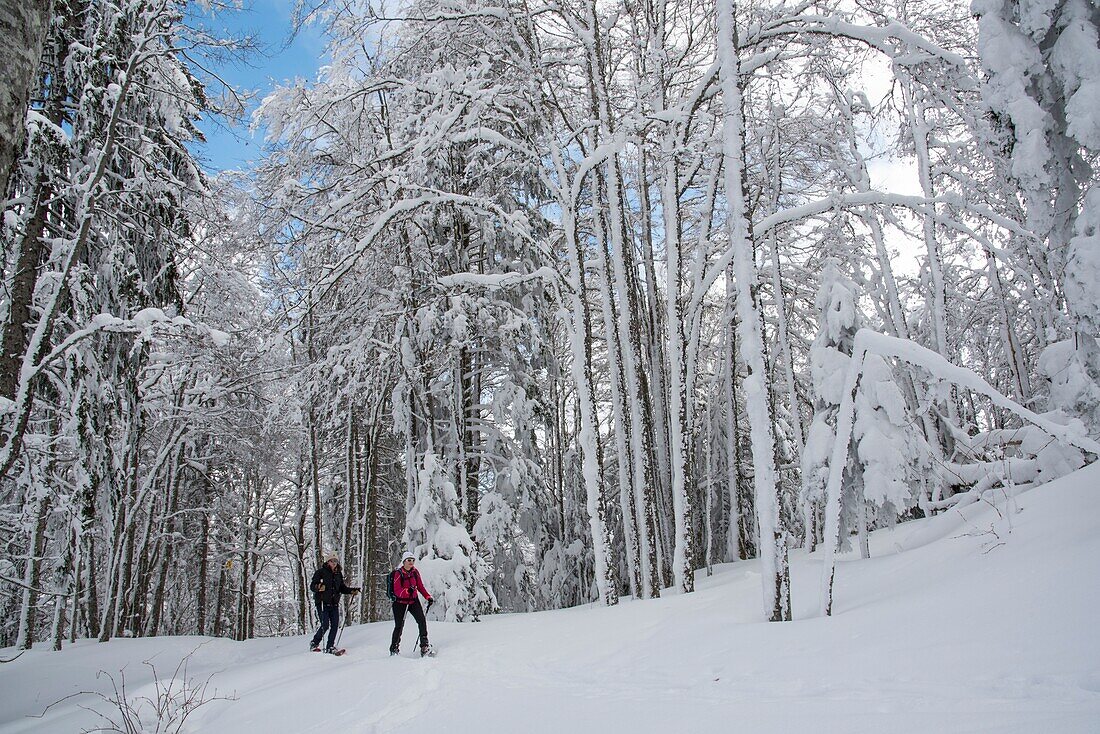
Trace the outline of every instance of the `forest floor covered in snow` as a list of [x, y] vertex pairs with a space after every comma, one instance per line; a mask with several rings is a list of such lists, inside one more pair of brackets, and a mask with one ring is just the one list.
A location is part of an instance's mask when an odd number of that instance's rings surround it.
[[774, 624], [762, 621], [760, 579], [755, 561], [722, 565], [709, 578], [700, 572], [695, 594], [539, 613], [490, 616], [475, 624], [430, 624], [437, 658], [414, 657], [415, 624], [407, 624], [402, 657], [388, 656], [389, 622], [349, 627], [341, 639], [350, 654], [340, 658], [308, 653], [306, 636], [245, 641], [184, 637], [82, 641], [60, 653], [35, 649], [0, 667], [0, 732], [74, 732], [104, 724], [88, 709], [111, 710], [94, 695], [79, 695], [42, 710], [76, 691], [110, 692], [110, 681], [97, 671], [124, 675], [130, 696], [151, 694], [149, 660], [164, 677], [190, 652], [188, 676], [236, 700], [211, 702], [193, 713], [184, 731], [209, 733], [272, 732], [643, 732], [724, 731], [759, 732], [1100, 732], [1100, 463], [1068, 477], [997, 503], [980, 503], [871, 535], [871, 560], [848, 555], [838, 564], [835, 617], [818, 618], [820, 560], [815, 555], [792, 555], [794, 623]]

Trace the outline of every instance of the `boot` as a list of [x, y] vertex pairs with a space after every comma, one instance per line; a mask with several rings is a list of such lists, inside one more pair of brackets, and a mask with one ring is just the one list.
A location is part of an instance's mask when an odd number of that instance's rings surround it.
[[399, 654], [399, 646], [397, 645], [391, 645], [389, 649], [390, 655], [394, 656]]

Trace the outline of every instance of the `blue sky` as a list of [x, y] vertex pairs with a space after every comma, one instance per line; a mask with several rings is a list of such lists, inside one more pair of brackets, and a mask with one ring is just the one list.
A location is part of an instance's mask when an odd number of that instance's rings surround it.
[[[255, 90], [257, 94], [250, 107], [250, 111], [278, 84], [296, 77], [311, 82], [324, 59], [324, 39], [316, 27], [306, 27], [287, 44], [291, 31], [293, 0], [246, 0], [249, 6], [238, 12], [202, 16], [204, 23], [211, 29], [217, 31], [225, 30], [232, 34], [254, 33], [264, 48], [261, 53], [250, 58], [247, 64], [235, 63], [212, 64], [212, 70], [235, 87]], [[248, 168], [248, 162], [259, 157], [263, 140], [263, 130], [251, 132], [246, 125], [227, 129], [223, 120], [204, 119], [198, 124], [209, 142], [196, 150], [208, 172], [214, 173], [222, 170]]]

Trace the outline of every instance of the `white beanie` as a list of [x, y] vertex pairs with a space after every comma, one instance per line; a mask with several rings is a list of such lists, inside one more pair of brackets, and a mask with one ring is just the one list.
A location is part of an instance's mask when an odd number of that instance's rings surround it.
[[415, 561], [416, 557], [412, 551], [406, 551], [403, 555], [401, 559], [402, 562], [407, 559], [411, 559]]

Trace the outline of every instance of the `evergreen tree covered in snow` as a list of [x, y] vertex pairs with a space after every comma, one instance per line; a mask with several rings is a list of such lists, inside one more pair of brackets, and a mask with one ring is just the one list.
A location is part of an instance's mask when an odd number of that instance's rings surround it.
[[863, 499], [875, 514], [860, 530], [872, 525], [892, 526], [898, 518], [917, 503], [925, 476], [931, 467], [930, 452], [897, 382], [889, 361], [877, 355], [868, 354], [865, 358], [855, 400], [855, 415], [853, 429], [854, 456], [862, 467]]
[[[810, 347], [809, 364], [814, 392], [814, 412], [802, 459], [803, 495], [802, 501], [808, 542], [820, 537], [821, 520], [829, 471], [829, 462], [835, 438], [837, 412], [841, 403], [844, 380], [851, 361], [854, 335], [860, 327], [861, 318], [858, 310], [854, 284], [841, 273], [838, 260], [831, 258], [826, 261], [815, 302], [818, 309], [818, 333]], [[842, 542], [847, 543], [848, 530], [855, 527], [856, 504], [862, 494], [863, 469], [853, 456], [844, 470], [842, 489]]]

